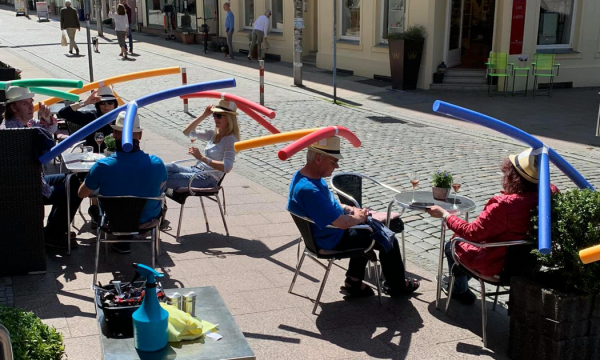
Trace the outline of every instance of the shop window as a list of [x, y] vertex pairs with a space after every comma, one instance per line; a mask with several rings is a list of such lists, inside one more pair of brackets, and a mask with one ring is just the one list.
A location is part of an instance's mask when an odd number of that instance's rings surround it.
[[165, 5], [165, 0], [147, 0], [146, 4], [147, 12], [147, 22], [149, 26], [159, 26], [164, 27], [165, 22], [165, 18], [163, 14], [163, 8]]
[[244, 11], [243, 19], [244, 23], [243, 24], [243, 28], [247, 29], [251, 29], [253, 28], [254, 18], [254, 0], [244, 0], [243, 3], [243, 13]]
[[540, 10], [538, 34], [537, 44], [539, 48], [570, 48], [572, 45], [572, 40], [574, 29], [575, 20], [576, 0], [544, 0], [540, 6]]
[[341, 38], [351, 40], [360, 40], [360, 0], [341, 0], [341, 14], [340, 12], [341, 20]]
[[271, 27], [270, 32], [277, 32], [282, 33], [284, 28], [283, 5], [283, 0], [271, 0], [271, 7], [270, 9], [272, 13], [271, 20]]
[[386, 37], [390, 34], [404, 32], [405, 28], [406, 8], [406, 0], [382, 0], [382, 22], [381, 43], [387, 43]]

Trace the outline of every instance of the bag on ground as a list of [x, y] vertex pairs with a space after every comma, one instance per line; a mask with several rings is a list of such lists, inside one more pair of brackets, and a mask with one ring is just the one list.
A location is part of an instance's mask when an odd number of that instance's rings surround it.
[[61, 46], [66, 46], [68, 45], [67, 42], [66, 36], [64, 31], [60, 34], [62, 34], [61, 39]]

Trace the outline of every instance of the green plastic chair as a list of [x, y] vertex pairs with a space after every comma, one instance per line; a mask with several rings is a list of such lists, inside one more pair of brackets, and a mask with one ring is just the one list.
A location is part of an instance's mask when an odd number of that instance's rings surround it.
[[[508, 79], [511, 75], [514, 67], [514, 63], [508, 63], [508, 53], [502, 53], [490, 52], [488, 60], [485, 64], [487, 65], [487, 70], [486, 72], [488, 84], [488, 95], [491, 96], [492, 77], [500, 78], [504, 78], [504, 96], [506, 96], [506, 91], [508, 87]], [[509, 71], [509, 65], [511, 68]]]
[[[550, 87], [548, 91], [548, 96], [552, 97], [551, 96], [553, 88], [554, 78], [559, 75], [560, 64], [555, 63], [555, 54], [535, 54], [535, 61], [531, 65], [533, 69], [534, 81], [533, 95], [535, 96], [536, 94], [538, 77], [543, 77], [550, 78]], [[553, 72], [556, 68], [556, 74]]]

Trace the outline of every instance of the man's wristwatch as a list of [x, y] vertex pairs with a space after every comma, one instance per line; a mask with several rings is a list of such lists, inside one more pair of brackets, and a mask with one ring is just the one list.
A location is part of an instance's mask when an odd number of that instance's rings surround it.
[[79, 104], [80, 107], [84, 107], [85, 106], [85, 102], [83, 100], [79, 100], [78, 104]]

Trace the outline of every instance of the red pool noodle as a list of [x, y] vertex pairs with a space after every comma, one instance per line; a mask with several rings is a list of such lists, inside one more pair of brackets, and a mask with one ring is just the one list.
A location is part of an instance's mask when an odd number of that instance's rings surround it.
[[253, 110], [266, 116], [271, 119], [275, 118], [276, 114], [274, 111], [256, 103], [239, 96], [217, 91], [202, 91], [204, 92], [199, 92], [181, 96], [182, 99], [197, 98], [216, 98], [220, 99], [223, 98], [228, 101], [233, 101], [239, 106], [240, 104], [245, 106]]
[[238, 108], [256, 121], [274, 135], [281, 132], [271, 124], [260, 115], [253, 110], [239, 103], [237, 104]]
[[284, 161], [288, 159], [299, 151], [323, 139], [337, 135], [346, 138], [355, 147], [360, 147], [361, 142], [355, 134], [345, 127], [335, 126], [328, 126], [330, 127], [323, 128], [301, 138], [290, 144], [278, 151], [278, 157]]

